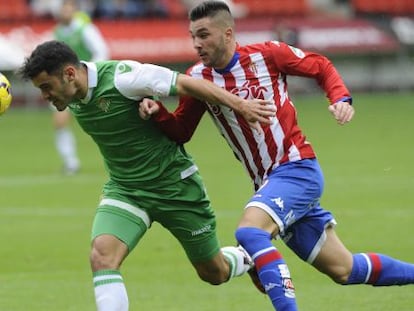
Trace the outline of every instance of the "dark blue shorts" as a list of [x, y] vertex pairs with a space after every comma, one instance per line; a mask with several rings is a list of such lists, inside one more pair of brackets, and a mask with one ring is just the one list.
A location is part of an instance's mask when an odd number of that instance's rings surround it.
[[306, 159], [281, 165], [272, 172], [248, 203], [245, 208], [254, 206], [261, 208], [267, 212], [277, 224], [280, 230], [279, 236], [302, 260], [312, 263], [319, 252], [326, 238], [325, 230], [327, 226], [335, 225], [336, 223], [331, 213], [323, 209], [320, 205], [320, 198], [323, 191], [324, 181], [321, 169], [316, 159]]

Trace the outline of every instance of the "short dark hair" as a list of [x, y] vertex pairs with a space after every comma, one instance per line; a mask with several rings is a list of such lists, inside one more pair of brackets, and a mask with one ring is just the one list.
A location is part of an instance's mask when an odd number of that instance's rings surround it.
[[79, 66], [80, 60], [74, 51], [66, 44], [60, 41], [52, 40], [53, 41], [48, 41], [38, 45], [33, 51], [29, 57], [25, 59], [25, 62], [18, 72], [23, 79], [27, 80], [32, 79], [44, 71], [49, 74], [54, 74], [59, 72], [67, 64]]
[[217, 15], [217, 13], [221, 12], [222, 11], [226, 11], [231, 15], [230, 9], [226, 3], [222, 1], [204, 1], [202, 3], [190, 10], [189, 15], [189, 17], [190, 21], [194, 21], [207, 17], [213, 17]]

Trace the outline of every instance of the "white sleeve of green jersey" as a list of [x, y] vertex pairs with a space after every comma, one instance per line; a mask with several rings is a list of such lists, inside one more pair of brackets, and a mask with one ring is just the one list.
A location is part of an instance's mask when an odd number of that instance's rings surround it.
[[143, 64], [135, 61], [131, 61], [120, 61], [116, 68], [114, 79], [115, 87], [119, 90], [121, 94], [130, 99], [139, 100], [146, 96], [163, 97], [171, 95], [175, 95], [176, 83], [178, 73], [167, 68], [151, 64]]

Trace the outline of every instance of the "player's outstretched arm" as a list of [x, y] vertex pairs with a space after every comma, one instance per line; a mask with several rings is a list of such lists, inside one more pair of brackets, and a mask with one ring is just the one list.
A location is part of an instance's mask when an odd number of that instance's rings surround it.
[[275, 115], [276, 110], [274, 105], [271, 101], [257, 99], [245, 100], [231, 93], [207, 80], [193, 78], [183, 74], [179, 74], [176, 82], [177, 91], [179, 95], [188, 95], [196, 98], [200, 100], [206, 101], [212, 104], [219, 104], [228, 106], [241, 115], [255, 128], [258, 126], [257, 122], [268, 124], [272, 123], [271, 117]]

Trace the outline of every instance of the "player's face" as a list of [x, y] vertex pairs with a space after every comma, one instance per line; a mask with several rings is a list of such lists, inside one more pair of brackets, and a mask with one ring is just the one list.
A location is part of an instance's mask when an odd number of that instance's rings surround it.
[[226, 36], [224, 31], [216, 25], [214, 25], [211, 19], [206, 17], [190, 23], [190, 33], [193, 40], [193, 46], [197, 52], [198, 55], [205, 66], [217, 68], [225, 68], [229, 62], [228, 57], [228, 53], [226, 53]]
[[75, 1], [65, 1], [62, 6], [59, 13], [58, 19], [62, 24], [69, 25], [71, 22], [76, 11], [76, 6], [74, 2]]
[[65, 72], [57, 74], [49, 74], [44, 71], [32, 79], [32, 81], [35, 87], [39, 88], [42, 94], [43, 98], [52, 104], [60, 111], [64, 110], [72, 100], [76, 92], [75, 87], [73, 81]]

